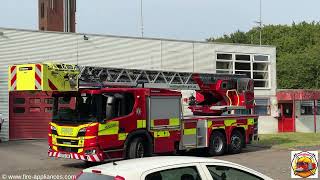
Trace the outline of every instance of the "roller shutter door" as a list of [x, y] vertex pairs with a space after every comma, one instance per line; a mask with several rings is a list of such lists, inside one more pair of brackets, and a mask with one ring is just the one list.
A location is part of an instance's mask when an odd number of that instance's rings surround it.
[[38, 139], [47, 138], [48, 132], [48, 124], [51, 119], [52, 105], [52, 101], [51, 94], [47, 94], [43, 92], [36, 93], [16, 92], [10, 92], [9, 101], [9, 136], [10, 140], [23, 139]]

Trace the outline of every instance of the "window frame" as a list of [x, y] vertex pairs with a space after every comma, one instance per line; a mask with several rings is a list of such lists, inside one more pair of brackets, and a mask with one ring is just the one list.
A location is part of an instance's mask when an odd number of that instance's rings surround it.
[[164, 166], [148, 170], [142, 173], [140, 177], [141, 180], [146, 180], [144, 179], [148, 176], [147, 175], [160, 171], [163, 171], [173, 169], [188, 167], [195, 167], [198, 172], [201, 179], [207, 179], [207, 175], [206, 174], [199, 163], [182, 163], [184, 164], [180, 164]]
[[[271, 114], [270, 106], [271, 106], [270, 98], [266, 97], [259, 97], [254, 99], [255, 101], [255, 105], [253, 109], [254, 114], [256, 114], [260, 116], [270, 116]], [[255, 108], [256, 106], [260, 106], [268, 108], [267, 109], [267, 113], [265, 114], [257, 114]], [[265, 105], [260, 104], [258, 105], [256, 104], [256, 100], [267, 100], [267, 104]]]
[[[271, 62], [270, 58], [271, 56], [270, 54], [252, 53], [233, 52], [229, 52], [217, 51], [215, 56], [215, 60], [216, 70], [215, 68], [216, 73], [221, 74], [235, 74], [240, 73], [242, 72], [248, 74], [246, 75], [250, 75], [249, 78], [253, 79], [258, 82], [264, 82], [265, 86], [261, 87], [254, 87], [254, 89], [259, 90], [266, 90], [271, 89], [271, 75], [272, 77], [271, 70]], [[250, 66], [249, 70], [244, 70], [236, 69], [236, 63], [246, 63], [250, 64]], [[232, 64], [230, 66], [231, 68], [229, 69], [221, 69], [217, 68], [217, 64], [221, 62], [226, 63], [228, 62]], [[267, 78], [263, 79], [254, 79], [254, 75], [256, 73], [267, 73]], [[228, 54], [232, 55], [232, 60], [228, 59], [218, 59], [218, 54]], [[255, 64], [265, 64], [267, 69], [265, 70], [255, 70], [254, 68]], [[237, 55], [243, 56], [241, 55], [246, 55], [250, 56], [250, 60], [236, 60]], [[267, 61], [263, 61], [255, 60], [256, 55], [257, 56], [264, 56], [268, 58]]]
[[[319, 100], [317, 104], [315, 104], [314, 100], [301, 100], [300, 103], [300, 116], [313, 116], [315, 112], [314, 113], [314, 108], [316, 108], [316, 106], [319, 102]], [[311, 114], [304, 112], [306, 113], [302, 114], [302, 107], [311, 107]], [[313, 105], [308, 105], [308, 103], [310, 103]], [[319, 114], [318, 111], [317, 114]]]

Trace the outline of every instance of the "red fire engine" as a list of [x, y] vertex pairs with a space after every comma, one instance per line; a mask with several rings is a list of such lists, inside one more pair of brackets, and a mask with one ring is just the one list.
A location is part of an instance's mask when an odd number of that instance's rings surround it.
[[[238, 153], [253, 139], [257, 139], [257, 116], [250, 113], [254, 103], [254, 95], [253, 80], [242, 75], [232, 75], [180, 72], [158, 71], [98, 67], [86, 66], [80, 67], [72, 65], [43, 63], [45, 64], [32, 64], [14, 65], [9, 67], [9, 90], [14, 91], [28, 90], [45, 91], [51, 91], [54, 100], [52, 121], [49, 126], [49, 135], [48, 139], [49, 147], [48, 155], [52, 157], [69, 158], [93, 162], [149, 156], [155, 154], [172, 153], [186, 150], [199, 149], [203, 150], [209, 155], [221, 155], [226, 152]], [[182, 90], [194, 90], [197, 97], [190, 96], [189, 108], [193, 115], [183, 115]], [[62, 106], [60, 102], [73, 102], [71, 107]]]

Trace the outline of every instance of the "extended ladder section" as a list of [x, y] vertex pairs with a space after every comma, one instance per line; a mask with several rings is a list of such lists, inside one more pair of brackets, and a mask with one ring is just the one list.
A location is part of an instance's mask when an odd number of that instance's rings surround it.
[[199, 84], [196, 82], [196, 78], [200, 79], [205, 82], [215, 82], [218, 80], [235, 80], [241, 78], [245, 78], [245, 75], [216, 74], [204, 73], [179, 72], [167, 71], [142, 70], [134, 69], [130, 69], [112, 68], [100, 67], [84, 66], [80, 68], [79, 83], [80, 87], [84, 88], [97, 86], [97, 87], [101, 86], [105, 87], [112, 86], [130, 86], [135, 87], [142, 86], [152, 88], [162, 88], [184, 90], [200, 90]]

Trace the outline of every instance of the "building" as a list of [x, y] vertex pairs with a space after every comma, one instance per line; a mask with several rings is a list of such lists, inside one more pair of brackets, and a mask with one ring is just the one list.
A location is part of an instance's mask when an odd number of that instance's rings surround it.
[[8, 76], [7, 71], [8, 64], [15, 64], [31, 62], [42, 62], [46, 61], [70, 63], [84, 65], [130, 68], [157, 70], [184, 71], [219, 73], [239, 73], [246, 74], [255, 80], [256, 107], [255, 112], [260, 115], [259, 122], [259, 129], [260, 133], [268, 133], [277, 132], [278, 128], [277, 111], [276, 86], [276, 48], [271, 46], [265, 46], [201, 42], [195, 41], [187, 41], [164, 39], [130, 37], [103, 35], [36, 31], [16, 29], [0, 28], [0, 101], [0, 111], [5, 119], [5, 122], [0, 136], [2, 140], [47, 137], [47, 122], [50, 118], [51, 99], [47, 94], [22, 94], [12, 93], [8, 94], [7, 81]]
[[39, 26], [39, 30], [46, 31], [50, 31], [71, 32], [75, 32], [75, 27], [76, 29], [75, 23], [76, 1], [77, 0], [39, 0], [38, 3], [38, 8]]
[[319, 118], [320, 110], [320, 90], [301, 90], [303, 89], [287, 90], [282, 89], [278, 90], [277, 94], [279, 110], [279, 117], [278, 132], [320, 132], [320, 116]]

